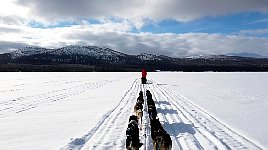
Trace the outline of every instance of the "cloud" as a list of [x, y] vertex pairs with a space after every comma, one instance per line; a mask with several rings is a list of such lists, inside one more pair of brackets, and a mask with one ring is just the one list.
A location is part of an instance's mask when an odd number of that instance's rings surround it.
[[16, 0], [9, 0], [7, 1], [1, 1], [0, 4], [0, 23], [11, 24], [20, 24], [25, 23], [25, 22], [29, 16], [29, 13], [30, 9], [26, 7], [21, 6], [16, 4]]
[[266, 23], [268, 22], [268, 19], [266, 18], [264, 19], [262, 19], [251, 22], [248, 24], [253, 24]]
[[7, 25], [3, 24], [1, 25], [0, 26], [0, 35], [1, 33], [3, 37], [4, 35], [2, 34], [13, 33], [18, 33], [22, 31], [18, 26], [11, 25]]
[[201, 18], [209, 16], [214, 16], [223, 15], [242, 12], [268, 12], [268, 0], [237, 0], [233, 1], [229, 0], [160, 0], [101, 0], [94, 1], [84, 0], [48, 0], [44, 1], [30, 0], [17, 0], [17, 4], [24, 7], [29, 8], [30, 12], [40, 19], [48, 21], [55, 20], [75, 19], [88, 18], [97, 18], [118, 17], [130, 20], [133, 22], [140, 23], [144, 19], [150, 19], [156, 21], [166, 19], [173, 19], [179, 21], [190, 21]]
[[12, 25], [19, 25], [24, 24], [24, 21], [26, 21], [22, 18], [18, 16], [13, 16], [15, 15], [11, 16], [1, 16], [0, 14], [0, 22], [1, 24]]
[[[74, 25], [69, 27], [55, 28], [48, 28], [42, 29], [38, 28], [24, 27], [24, 28], [13, 26], [8, 29], [9, 26], [5, 26], [5, 30], [10, 31], [3, 34], [0, 38], [0, 49], [2, 50], [8, 51], [8, 49], [21, 48], [28, 45], [45, 47], [50, 48], [56, 48], [72, 44], [75, 45], [94, 45], [107, 47], [129, 54], [138, 54], [143, 52], [176, 57], [193, 55], [220, 54], [232, 53], [253, 52], [261, 55], [268, 56], [268, 37], [248, 37], [241, 35], [225, 35], [219, 34], [197, 33], [187, 33], [183, 34], [165, 33], [160, 34], [148, 33], [132, 33], [126, 32], [131, 27], [126, 23], [112, 23], [108, 22], [107, 24]], [[20, 29], [20, 32], [11, 32], [15, 29]], [[6, 39], [12, 39], [13, 42], [7, 42]], [[109, 26], [114, 26], [114, 28], [109, 28]]]
[[28, 44], [21, 42], [23, 43], [17, 42], [4, 41], [0, 41], [0, 53], [6, 53], [10, 52], [15, 49], [19, 49], [20, 48], [29, 46]]
[[253, 30], [242, 30], [238, 33], [240, 34], [243, 35], [247, 35], [250, 36], [248, 35], [253, 36], [259, 36], [263, 35], [268, 34], [268, 29], [255, 29]]
[[[158, 21], [171, 19], [181, 22], [185, 22], [207, 17], [225, 15], [234, 13], [253, 12], [268, 13], [268, 0], [201, 0], [162, 0], [99, 0], [95, 1], [87, 0], [48, 0], [44, 1], [32, 0], [11, 0], [0, 2], [0, 53], [7, 52], [13, 49], [22, 48], [30, 45], [51, 48], [62, 47], [68, 45], [93, 45], [109, 47], [116, 50], [129, 54], [150, 53], [161, 55], [166, 55], [175, 57], [191, 55], [221, 54], [247, 52], [252, 52], [268, 56], [268, 37], [262, 36], [268, 33], [267, 29], [243, 30], [233, 35], [198, 33], [186, 33], [182, 34], [168, 33], [142, 33], [138, 31], [148, 22], [157, 24]], [[267, 19], [260, 19], [254, 23], [260, 23], [267, 22]], [[68, 21], [73, 22], [65, 26], [60, 24]], [[90, 24], [91, 20], [97, 20], [97, 23]], [[33, 27], [36, 22], [36, 28]], [[42, 25], [39, 29], [38, 25]]]

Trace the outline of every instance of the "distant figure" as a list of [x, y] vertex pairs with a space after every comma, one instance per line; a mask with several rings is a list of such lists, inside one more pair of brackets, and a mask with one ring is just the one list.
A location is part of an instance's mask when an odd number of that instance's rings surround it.
[[142, 71], [142, 76], [141, 81], [142, 79], [142, 84], [146, 84], [147, 80], [146, 78], [147, 74], [146, 70], [143, 68]]

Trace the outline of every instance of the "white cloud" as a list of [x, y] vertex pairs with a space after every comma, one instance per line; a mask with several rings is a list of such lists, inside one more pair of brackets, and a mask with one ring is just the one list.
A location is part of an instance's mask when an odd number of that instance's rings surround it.
[[9, 24], [7, 25], [18, 24], [25, 24], [23, 23], [27, 22], [27, 17], [28, 19], [30, 9], [19, 5], [15, 4], [16, 0], [5, 0], [0, 2], [0, 23]]
[[0, 41], [0, 53], [7, 53], [12, 51], [16, 49], [20, 49], [19, 48], [30, 46], [28, 44], [17, 42], [4, 41]]
[[266, 18], [264, 19], [260, 19], [256, 21], [251, 22], [248, 24], [253, 24], [266, 23], [268, 22], [268, 19]]
[[[18, 46], [31, 45], [41, 46], [49, 48], [54, 48], [72, 44], [105, 46], [129, 54], [138, 54], [144, 52], [156, 54], [161, 54], [176, 57], [189, 55], [210, 54], [224, 54], [229, 53], [252, 52], [267, 56], [268, 56], [268, 38], [264, 37], [248, 37], [237, 35], [224, 35], [218, 34], [196, 33], [175, 34], [171, 33], [156, 34], [150, 33], [127, 33], [129, 27], [127, 23], [118, 24], [106, 23], [101, 28], [99, 24], [93, 25], [76, 25], [69, 27], [46, 29], [31, 28], [26, 26], [22, 28], [18, 26], [0, 26], [0, 32], [6, 32], [0, 37], [0, 49], [9, 48], [18, 48]], [[114, 26], [113, 30], [107, 27], [105, 26]], [[12, 39], [13, 42], [6, 41], [6, 39]], [[1, 43], [5, 43], [4, 48]], [[20, 29], [20, 32], [16, 31]]]
[[[9, 0], [0, 2], [0, 49], [6, 49], [19, 48], [20, 46], [33, 45], [52, 48], [59, 47], [71, 44], [106, 46], [125, 53], [132, 54], [143, 52], [176, 56], [207, 54], [223, 54], [233, 52], [255, 52], [263, 55], [268, 56], [268, 38], [262, 37], [249, 37], [254, 33], [262, 34], [268, 32], [265, 30], [257, 30], [253, 31], [245, 30], [240, 32], [240, 34], [231, 36], [229, 35], [198, 33], [172, 34], [172, 33], [159, 34], [149, 33], [130, 33], [134, 26], [139, 30], [148, 21], [156, 22], [163, 19], [173, 19], [179, 21], [189, 21], [209, 16], [214, 16], [223, 15], [240, 12], [268, 12], [268, 0], [237, 0], [233, 1], [229, 0], [201, 0], [97, 0], [95, 1], [87, 0]], [[47, 24], [57, 24], [57, 21], [66, 21], [66, 20], [79, 22], [81, 24], [68, 27], [46, 28], [47, 29], [36, 28], [31, 28], [28, 24], [31, 20]], [[95, 19], [102, 22], [99, 24], [89, 24], [87, 19]]]
[[268, 0], [201, 0], [147, 0], [100, 0], [93, 1], [85, 0], [47, 0], [43, 1], [31, 0], [17, 0], [16, 4], [20, 5], [30, 9], [31, 13], [36, 14], [30, 17], [37, 17], [44, 20], [48, 21], [55, 20], [60, 20], [80, 18], [95, 18], [118, 17], [131, 20], [134, 22], [140, 23], [145, 17], [152, 20], [170, 19], [174, 19], [178, 21], [190, 21], [196, 19], [202, 18], [208, 16], [213, 16], [224, 15], [233, 13], [253, 11], [254, 12], [268, 12]]
[[255, 29], [253, 30], [241, 30], [239, 33], [239, 34], [244, 35], [259, 36], [264, 34], [268, 34], [268, 29]]
[[16, 2], [16, 0], [4, 0], [6, 1], [1, 1], [0, 4], [1, 4], [0, 7], [0, 14], [4, 16], [11, 16], [15, 14], [18, 16], [22, 15], [23, 16], [27, 15], [28, 13], [28, 9], [22, 6], [18, 5], [14, 2]]

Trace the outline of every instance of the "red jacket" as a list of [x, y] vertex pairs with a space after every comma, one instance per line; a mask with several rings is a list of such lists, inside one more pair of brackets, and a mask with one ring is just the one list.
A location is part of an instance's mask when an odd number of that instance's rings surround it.
[[146, 78], [147, 73], [145, 69], [142, 69], [142, 77], [145, 78]]

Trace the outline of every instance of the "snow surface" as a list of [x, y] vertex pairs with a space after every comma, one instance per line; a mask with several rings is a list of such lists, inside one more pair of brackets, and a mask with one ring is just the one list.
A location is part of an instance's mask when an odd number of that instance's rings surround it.
[[[128, 118], [133, 112], [133, 107], [140, 91], [150, 90], [156, 103], [159, 118], [163, 126], [171, 136], [173, 144], [173, 149], [267, 149], [268, 145], [268, 91], [268, 73], [214, 73], [210, 72], [202, 73], [163, 72], [155, 73], [148, 73], [149, 84], [142, 86], [140, 82], [140, 73], [19, 73], [0, 73], [0, 149], [13, 149], [17, 150], [24, 149], [63, 149], [125, 149], [125, 131], [127, 127]], [[150, 136], [150, 126], [146, 114], [146, 107], [139, 139], [145, 144], [141, 149], [152, 149], [152, 143]]]

